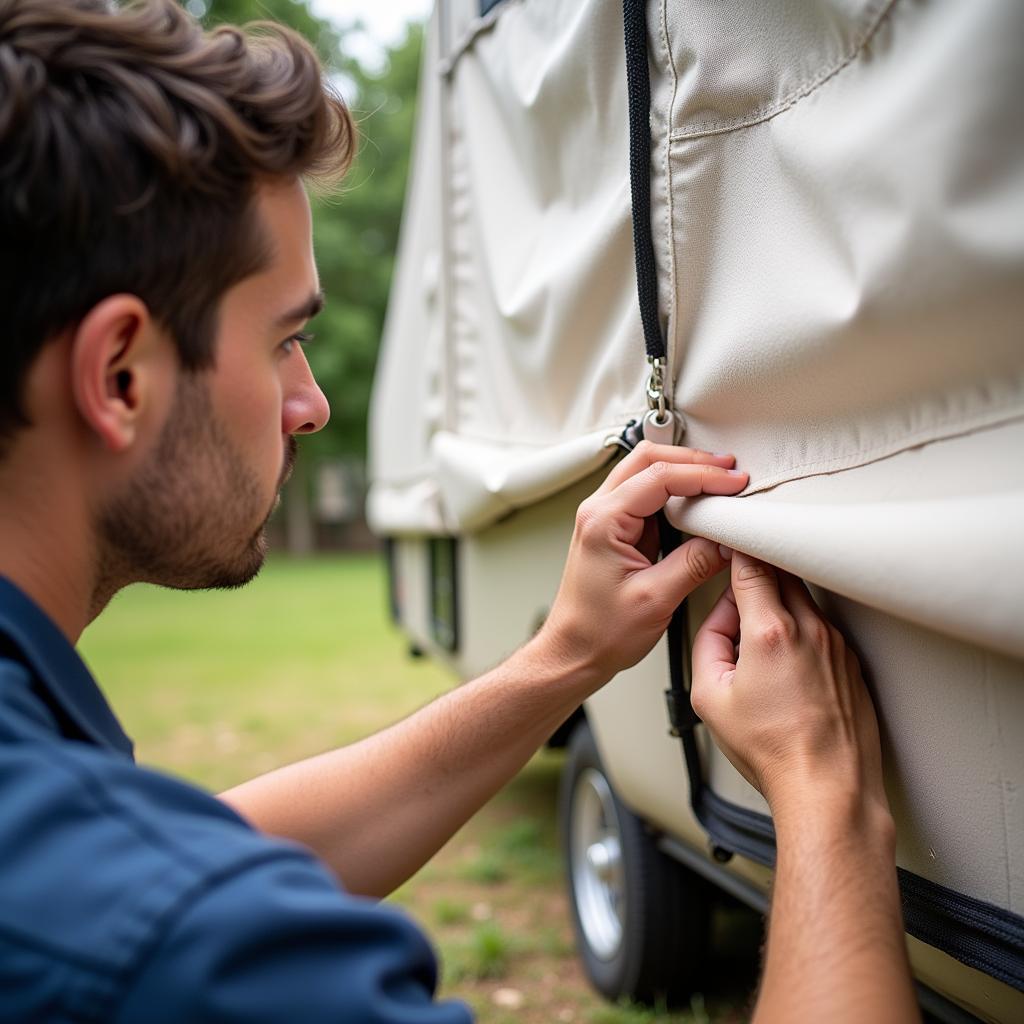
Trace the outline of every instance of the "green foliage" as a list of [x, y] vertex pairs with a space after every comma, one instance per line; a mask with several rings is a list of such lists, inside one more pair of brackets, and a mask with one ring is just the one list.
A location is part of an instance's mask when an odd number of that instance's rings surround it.
[[199, 0], [207, 5], [204, 24], [243, 23], [258, 19], [273, 20], [290, 26], [315, 44], [333, 81], [339, 86], [359, 127], [359, 156], [337, 195], [313, 197], [314, 237], [321, 282], [327, 298], [327, 308], [309, 327], [317, 339], [307, 352], [313, 369], [332, 406], [331, 421], [322, 433], [304, 440], [304, 450], [315, 457], [346, 456], [364, 457], [370, 389], [383, 325], [400, 225], [415, 115], [422, 27], [410, 24], [406, 37], [388, 51], [382, 70], [368, 69], [346, 52], [345, 38], [359, 29], [358, 22], [335, 27], [312, 14], [303, 0]]
[[298, 32], [315, 45], [323, 60], [333, 66], [338, 60], [339, 34], [330, 24], [314, 15], [302, 0], [197, 0], [194, 4], [182, 1], [182, 5], [195, 14], [204, 10], [203, 23], [210, 27], [220, 24], [246, 24], [253, 21], [271, 21], [286, 25]]

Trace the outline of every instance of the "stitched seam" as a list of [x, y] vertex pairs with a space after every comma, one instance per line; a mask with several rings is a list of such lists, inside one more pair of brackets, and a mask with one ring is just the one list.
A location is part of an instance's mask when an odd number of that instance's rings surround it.
[[[508, 434], [490, 434], [464, 430], [455, 432], [458, 438], [471, 441], [479, 441], [498, 444], [504, 447], [527, 447], [547, 450], [563, 442], [547, 440], [511, 439]], [[608, 422], [583, 429], [580, 433], [575, 433], [570, 437], [566, 438], [565, 442], [577, 441], [583, 436], [611, 430], [620, 431], [628, 419], [637, 418], [637, 407], [628, 410], [616, 413]], [[423, 479], [423, 477], [411, 477], [408, 479]]]
[[[882, 442], [871, 447], [854, 449], [846, 454], [828, 459], [816, 459], [786, 467], [787, 470], [798, 470], [812, 465], [833, 463], [851, 457], [862, 455], [868, 455], [886, 448], [893, 444], [904, 440], [908, 442], [908, 447], [913, 447], [917, 438], [931, 434], [934, 430], [943, 428], [949, 425], [955, 425], [959, 422], [951, 418], [937, 421], [928, 427], [920, 429], [909, 434], [896, 434], [890, 435]], [[998, 409], [993, 411], [1002, 411]]]
[[[671, 152], [671, 136], [664, 145], [664, 172], [666, 193], [665, 212], [665, 257], [669, 272], [670, 287], [667, 306], [668, 320], [666, 327], [666, 347], [667, 363], [665, 376], [668, 392], [667, 399], [671, 407], [674, 395], [675, 369], [677, 362], [676, 326], [678, 321], [677, 310], [677, 271], [673, 241], [674, 199]], [[662, 43], [671, 75], [672, 88], [666, 124], [671, 125], [676, 102], [678, 83], [678, 76], [668, 35], [667, 18], [667, 0], [663, 0], [661, 7], [660, 30]]]
[[[828, 459], [811, 460], [806, 462], [787, 466], [742, 492], [743, 497], [793, 481], [801, 471], [814, 467], [816, 472], [808, 475], [829, 472], [829, 466], [835, 466], [837, 471], [858, 468], [868, 462], [877, 460], [870, 457], [881, 452], [880, 459], [900, 454], [923, 443], [941, 442], [971, 432], [1001, 425], [1024, 417], [1024, 412], [1011, 406], [1001, 406], [989, 411], [989, 415], [961, 421], [948, 418], [909, 434], [891, 435], [886, 442], [868, 448], [854, 449], [845, 454]], [[899, 448], [891, 448], [895, 444], [900, 444]]]
[[813, 78], [800, 83], [788, 95], [768, 106], [759, 108], [739, 120], [724, 125], [705, 122], [690, 129], [686, 129], [670, 134], [669, 138], [671, 142], [681, 141], [728, 133], [768, 121], [810, 95], [854, 61], [864, 51], [898, 0], [887, 0], [872, 22], [868, 24], [861, 37], [844, 57], [835, 65], [826, 69]]

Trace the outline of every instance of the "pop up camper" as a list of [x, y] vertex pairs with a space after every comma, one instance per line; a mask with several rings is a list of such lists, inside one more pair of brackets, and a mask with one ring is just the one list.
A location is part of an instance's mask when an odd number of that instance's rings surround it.
[[[911, 957], [925, 1004], [945, 1019], [1024, 1020], [1024, 110], [1024, 6], [1014, 0], [785, 0], [735, 3], [586, 0], [440, 0], [427, 30], [413, 168], [372, 411], [370, 520], [390, 544], [394, 609], [412, 640], [468, 678], [491, 666], [535, 631], [554, 595], [577, 504], [644, 429], [704, 449], [735, 452], [752, 479], [741, 497], [672, 501], [667, 514], [675, 527], [750, 552], [803, 576], [862, 657], [881, 721]], [[715, 594], [697, 592], [668, 643], [592, 698], [571, 722], [563, 804], [570, 888], [581, 953], [592, 981], [609, 996], [685, 995], [697, 981], [706, 921], [698, 875], [763, 909], [775, 850], [766, 806], [685, 712], [687, 644]], [[671, 725], [665, 688], [678, 691]]]

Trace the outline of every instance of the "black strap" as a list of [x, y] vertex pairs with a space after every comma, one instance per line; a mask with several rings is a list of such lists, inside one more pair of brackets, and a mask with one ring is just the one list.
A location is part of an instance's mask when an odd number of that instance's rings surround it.
[[[697, 819], [708, 834], [716, 860], [728, 860], [736, 852], [765, 865], [774, 866], [775, 842], [774, 828], [770, 818], [724, 800], [715, 794], [704, 781], [695, 728], [701, 722], [692, 707], [687, 671], [689, 646], [687, 605], [685, 601], [676, 608], [666, 632], [670, 686], [665, 692], [671, 734], [680, 739], [688, 778], [690, 803]], [[681, 544], [683, 535], [669, 523], [663, 511], [657, 517], [662, 556], [667, 556]]]
[[629, 130], [629, 161], [633, 231], [638, 297], [647, 355], [653, 358], [665, 358], [666, 350], [659, 320], [657, 274], [650, 219], [650, 86], [645, 15], [645, 0], [623, 0]]
[[969, 966], [981, 971], [1018, 990], [1024, 991], [1024, 918], [1007, 910], [973, 898], [898, 868], [905, 926], [908, 933], [934, 947], [943, 950]]

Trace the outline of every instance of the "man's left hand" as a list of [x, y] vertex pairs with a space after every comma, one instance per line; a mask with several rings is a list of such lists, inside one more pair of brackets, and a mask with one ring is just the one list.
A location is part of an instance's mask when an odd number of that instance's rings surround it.
[[559, 592], [538, 641], [547, 644], [551, 653], [599, 685], [645, 656], [663, 634], [677, 605], [692, 591], [727, 566], [716, 543], [695, 537], [658, 562], [659, 540], [655, 516], [671, 497], [694, 497], [701, 494], [734, 495], [747, 485], [748, 475], [733, 468], [735, 457], [643, 441], [612, 470], [601, 487], [580, 505]]

